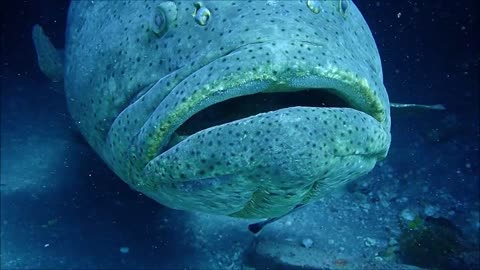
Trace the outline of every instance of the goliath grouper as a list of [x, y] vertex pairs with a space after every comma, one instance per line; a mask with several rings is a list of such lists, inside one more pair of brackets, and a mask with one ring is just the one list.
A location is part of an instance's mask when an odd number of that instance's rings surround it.
[[64, 55], [54, 49], [39, 26], [34, 27], [33, 35], [41, 69], [55, 81], [63, 78], [69, 110], [80, 131], [92, 147], [116, 174], [134, 189], [171, 208], [245, 218], [277, 218], [297, 207], [313, 201], [354, 179], [371, 171], [377, 161], [386, 157], [390, 144], [390, 105], [383, 79], [380, 57], [370, 30], [358, 9], [350, 0], [322, 1], [72, 1], [69, 11]]

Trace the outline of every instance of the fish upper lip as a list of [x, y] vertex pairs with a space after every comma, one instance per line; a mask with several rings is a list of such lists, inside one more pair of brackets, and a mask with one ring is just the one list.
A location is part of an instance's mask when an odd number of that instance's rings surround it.
[[[152, 158], [162, 152], [177, 128], [199, 111], [207, 107], [231, 98], [263, 92], [275, 91], [275, 88], [298, 90], [307, 88], [318, 89], [332, 88], [336, 94], [348, 102], [352, 108], [366, 113], [382, 124], [386, 129], [390, 129], [388, 99], [382, 101], [378, 95], [371, 87], [366, 79], [352, 72], [330, 64], [322, 66], [301, 66], [295, 65], [291, 68], [284, 63], [273, 67], [275, 64], [255, 67], [251, 70], [236, 72], [231, 72], [213, 82], [198, 86], [193, 95], [186, 96], [181, 102], [168, 100], [178, 98], [172, 95], [173, 90], [161, 103], [169, 104], [175, 104], [164, 117], [161, 122], [154, 123], [155, 130], [152, 135], [156, 138], [156, 142], [148, 146], [147, 153]], [[232, 57], [243, 50], [258, 45], [268, 44], [268, 42], [262, 41], [242, 45], [196, 70], [184, 79], [179, 85], [195, 75], [202, 77], [209, 66], [219, 62], [228, 57]], [[312, 42], [297, 41], [312, 46], [323, 46]], [[316, 79], [322, 81], [321, 85], [312, 84]]]

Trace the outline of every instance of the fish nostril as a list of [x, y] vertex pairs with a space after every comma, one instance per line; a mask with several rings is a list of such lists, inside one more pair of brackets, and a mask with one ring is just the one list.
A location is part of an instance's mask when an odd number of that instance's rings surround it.
[[321, 7], [321, 3], [320, 5], [319, 1], [315, 0], [308, 0], [307, 2], [307, 6], [313, 13], [317, 14], [322, 10]]
[[204, 3], [198, 2], [194, 3], [195, 9], [193, 16], [195, 20], [196, 23], [202, 26], [205, 26], [208, 22], [211, 16], [211, 13], [209, 9], [202, 4]]

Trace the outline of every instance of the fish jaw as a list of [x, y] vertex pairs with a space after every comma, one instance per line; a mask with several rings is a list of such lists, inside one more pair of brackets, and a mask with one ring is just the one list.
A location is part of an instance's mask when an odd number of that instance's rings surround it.
[[[134, 187], [160, 202], [173, 208], [200, 211], [247, 218], [274, 217], [284, 214], [300, 203], [305, 203], [370, 171], [377, 161], [387, 155], [390, 143], [390, 123], [388, 101], [382, 84], [359, 69], [354, 71], [346, 66], [323, 59], [314, 64], [306, 58], [302, 61], [278, 52], [293, 46], [304, 47], [306, 52], [312, 51], [311, 59], [319, 58], [322, 46], [306, 43], [278, 42], [246, 45], [197, 71], [196, 78], [208, 78], [195, 89], [189, 86], [199, 80], [183, 82], [165, 98], [139, 132], [131, 151], [140, 157], [138, 177]], [[349, 108], [291, 107], [264, 113], [205, 129], [188, 136], [182, 141], [168, 148], [168, 143], [179, 126], [200, 111], [212, 105], [235, 97], [255, 94], [291, 91], [301, 91], [306, 88], [321, 91], [327, 90], [342, 98], [349, 104]], [[261, 54], [269, 57], [249, 66], [247, 70], [237, 70], [235, 65], [230, 66], [225, 58], [256, 59]], [[224, 70], [228, 67], [232, 72], [225, 72], [216, 80], [208, 80], [209, 70]]]
[[194, 134], [149, 162], [144, 171], [149, 195], [166, 205], [175, 208], [187, 210], [195, 210], [239, 217], [255, 218], [274, 217], [284, 214], [299, 204], [311, 201], [345, 183], [369, 172], [374, 166], [377, 160], [386, 156], [390, 141], [390, 137], [380, 123], [363, 112], [347, 108], [329, 108], [291, 107], [254, 116], [207, 129]]

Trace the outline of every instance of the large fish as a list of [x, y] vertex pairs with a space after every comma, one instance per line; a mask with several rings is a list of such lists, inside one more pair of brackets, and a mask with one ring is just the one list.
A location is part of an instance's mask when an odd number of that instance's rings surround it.
[[[370, 30], [358, 9], [350, 0], [323, 1], [72, 1], [69, 11], [64, 56], [51, 50], [38, 50], [40, 66], [48, 53], [64, 61], [62, 71], [69, 110], [79, 129], [89, 143], [116, 174], [133, 188], [172, 208], [247, 218], [278, 217], [301, 205], [315, 200], [354, 179], [371, 171], [377, 161], [386, 157], [390, 144], [390, 105], [383, 81], [380, 57]], [[37, 28], [34, 39], [42, 43], [42, 31]], [[54, 66], [50, 71], [58, 81], [58, 66]], [[42, 70], [49, 70], [48, 65], [44, 63]]]

